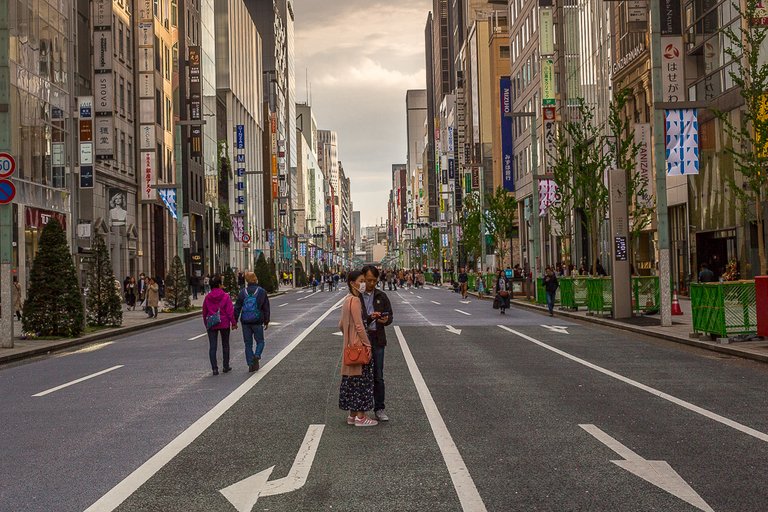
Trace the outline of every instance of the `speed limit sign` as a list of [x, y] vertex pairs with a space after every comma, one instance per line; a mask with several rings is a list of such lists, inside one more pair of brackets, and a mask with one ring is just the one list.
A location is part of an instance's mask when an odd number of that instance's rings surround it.
[[14, 174], [16, 167], [16, 163], [14, 157], [8, 153], [2, 152], [4, 153], [0, 153], [0, 178], [7, 178]]

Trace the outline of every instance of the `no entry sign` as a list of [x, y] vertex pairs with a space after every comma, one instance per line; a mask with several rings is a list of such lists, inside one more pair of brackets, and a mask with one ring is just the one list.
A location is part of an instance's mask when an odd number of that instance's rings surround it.
[[16, 191], [15, 187], [11, 181], [7, 180], [0, 180], [0, 204], [7, 204], [11, 202], [15, 197]]
[[0, 178], [7, 178], [14, 174], [16, 168], [16, 164], [15, 160], [12, 155], [4, 152], [0, 154]]

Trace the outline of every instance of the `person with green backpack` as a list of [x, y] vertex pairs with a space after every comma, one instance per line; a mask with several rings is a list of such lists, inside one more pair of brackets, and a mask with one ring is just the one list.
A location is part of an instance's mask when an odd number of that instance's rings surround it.
[[[257, 276], [252, 271], [245, 274], [246, 287], [240, 291], [234, 307], [235, 320], [241, 322], [245, 348], [245, 355], [250, 373], [258, 370], [265, 343], [264, 331], [267, 330], [270, 319], [270, 307], [269, 300], [266, 290], [258, 285]], [[256, 343], [256, 350], [252, 347], [255, 339]]]

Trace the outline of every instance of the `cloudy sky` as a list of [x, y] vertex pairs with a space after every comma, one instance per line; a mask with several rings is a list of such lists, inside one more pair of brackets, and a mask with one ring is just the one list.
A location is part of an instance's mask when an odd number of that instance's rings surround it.
[[354, 209], [361, 211], [363, 226], [378, 223], [383, 216], [386, 220], [388, 193], [391, 187], [391, 164], [406, 162], [407, 143], [406, 137], [405, 97], [407, 89], [425, 89], [424, 27], [432, 2], [428, 0], [294, 0], [295, 16], [297, 103], [306, 101], [305, 71], [310, 75], [312, 103], [319, 128], [335, 130], [338, 134], [340, 159], [350, 179]]

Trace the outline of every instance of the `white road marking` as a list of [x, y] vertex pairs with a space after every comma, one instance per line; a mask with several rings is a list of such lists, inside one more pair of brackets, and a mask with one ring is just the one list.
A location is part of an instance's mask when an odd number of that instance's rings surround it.
[[278, 308], [280, 308], [288, 305], [288, 303], [286, 303], [278, 305]]
[[616, 460], [610, 461], [622, 468], [701, 510], [705, 512], [715, 512], [666, 461], [653, 461], [645, 459], [594, 425], [583, 423], [580, 427], [626, 460]]
[[281, 323], [277, 322], [270, 322], [269, 325], [272, 326], [278, 326], [282, 325]]
[[310, 293], [310, 294], [296, 300], [299, 301], [300, 301], [308, 298], [320, 292], [312, 292], [314, 293]]
[[467, 316], [471, 316], [471, 314], [461, 310], [457, 309], [454, 310], [457, 312], [458, 312]]
[[86, 347], [81, 349], [66, 353], [57, 355], [56, 357], [65, 357], [78, 354], [93, 352], [110, 345], [114, 343], [112, 340], [107, 342], [97, 343]]
[[427, 318], [412, 305], [405, 301], [400, 292], [397, 292], [398, 296], [404, 301], [401, 303], [410, 305], [410, 306], [416, 314], [420, 316], [424, 321], [426, 323], [431, 326], [433, 326], [438, 325], [431, 321]]
[[467, 301], [461, 300], [463, 301], [459, 301], [463, 304], [470, 304], [471, 302], [472, 301]]
[[125, 365], [118, 365], [113, 367], [112, 367], [69, 382], [44, 391], [31, 396], [35, 397], [42, 397], [57, 391], [96, 377], [118, 369], [123, 367]]
[[409, 302], [405, 301], [403, 301], [402, 304], [409, 304]]
[[413, 291], [409, 291], [410, 294], [414, 294], [414, 292]]
[[422, 297], [417, 295], [415, 296], [419, 299], [422, 299]]
[[561, 334], [571, 334], [567, 331], [568, 327], [564, 326], [559, 326], [541, 325], [541, 327], [543, 327], [553, 332]]
[[339, 331], [338, 332], [334, 332], [333, 335], [339, 336], [343, 336], [343, 332]]
[[457, 447], [452, 438], [411, 352], [399, 326], [395, 326], [395, 331], [408, 367], [427, 417], [448, 470], [463, 510], [474, 512], [485, 512], [487, 509], [481, 497]]
[[459, 335], [462, 333], [461, 329], [457, 329], [449, 325], [446, 326], [448, 332], [450, 332]]
[[441, 305], [441, 303], [433, 300], [432, 302], [431, 300], [432, 303], [437, 305]]
[[[196, 439], [209, 427], [236, 403], [299, 345], [335, 308], [328, 309], [277, 355], [252, 376], [163, 448], [88, 508], [85, 512], [112, 512], [139, 488]], [[344, 299], [340, 299], [335, 306], [341, 303]]]
[[764, 442], [768, 442], [768, 434], [762, 432], [698, 406], [631, 379], [572, 355], [519, 332], [502, 325], [498, 325], [498, 327], [560, 355], [592, 369], [663, 399], [734, 429]]
[[205, 336], [207, 336], [207, 332], [206, 332], [188, 339], [188, 341], [193, 341], [201, 338]]
[[250, 512], [260, 497], [282, 494], [297, 490], [304, 486], [310, 472], [325, 425], [310, 425], [292, 466], [287, 476], [273, 481], [268, 480], [275, 466], [269, 468], [219, 491], [240, 512]]

